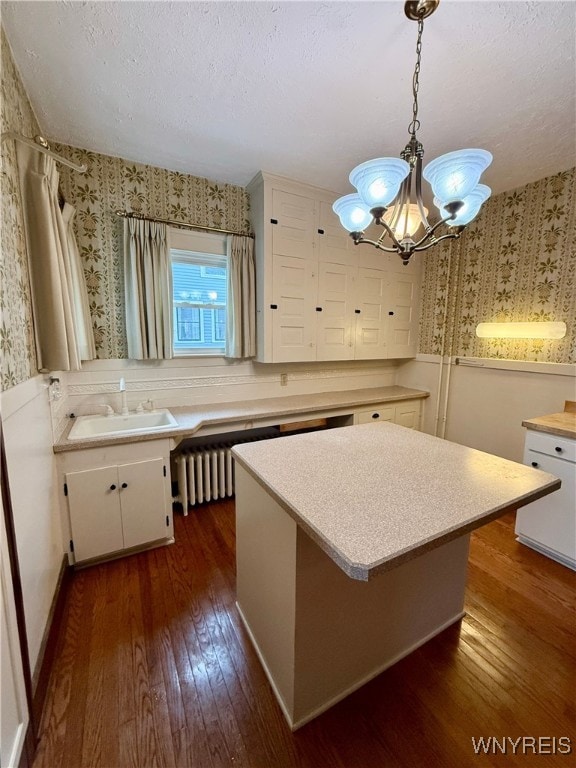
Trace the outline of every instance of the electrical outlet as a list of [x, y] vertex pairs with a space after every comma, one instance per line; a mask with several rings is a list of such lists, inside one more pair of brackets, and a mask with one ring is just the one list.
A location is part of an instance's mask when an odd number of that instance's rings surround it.
[[287, 386], [288, 382], [288, 374], [286, 373], [282, 373], [280, 376], [280, 382], [281, 386]]

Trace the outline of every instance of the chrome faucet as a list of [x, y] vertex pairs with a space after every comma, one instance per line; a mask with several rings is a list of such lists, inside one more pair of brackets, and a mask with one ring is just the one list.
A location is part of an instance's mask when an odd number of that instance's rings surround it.
[[126, 387], [125, 380], [122, 376], [119, 383], [119, 390], [121, 394], [121, 415], [128, 415], [129, 413], [127, 402]]

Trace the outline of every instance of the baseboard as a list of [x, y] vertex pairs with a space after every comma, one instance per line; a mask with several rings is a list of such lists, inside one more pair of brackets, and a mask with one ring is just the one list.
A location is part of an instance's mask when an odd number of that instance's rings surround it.
[[73, 569], [68, 564], [68, 556], [64, 555], [61, 566], [51, 607], [45, 629], [32, 681], [33, 695], [33, 719], [39, 728], [47, 694], [49, 680], [55, 656], [59, 633], [63, 615], [66, 598], [71, 580]]

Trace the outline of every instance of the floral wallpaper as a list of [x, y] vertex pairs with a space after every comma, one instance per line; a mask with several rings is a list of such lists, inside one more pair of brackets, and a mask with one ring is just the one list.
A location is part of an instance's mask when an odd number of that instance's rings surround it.
[[[37, 373], [31, 299], [23, 219], [14, 142], [8, 139], [1, 146], [1, 214], [0, 249], [0, 389], [5, 390], [32, 377]], [[40, 133], [39, 127], [13, 61], [10, 49], [3, 28], [0, 32], [1, 75], [0, 84], [0, 131], [16, 131], [32, 137]]]
[[248, 231], [248, 196], [244, 188], [179, 173], [62, 145], [54, 144], [54, 150], [78, 163], [87, 165], [87, 173], [81, 174], [64, 166], [60, 168], [61, 186], [65, 199], [77, 208], [75, 220], [77, 241], [84, 264], [98, 358], [127, 358], [127, 346], [125, 329], [122, 257], [123, 237], [123, 219], [113, 214], [118, 208], [155, 217], [238, 231]]
[[[488, 200], [479, 216], [457, 240], [449, 240], [427, 252], [423, 289], [423, 303], [420, 333], [420, 353], [441, 354], [443, 330], [445, 326], [445, 354], [562, 363], [576, 363], [576, 169], [571, 169], [509, 192], [500, 194]], [[566, 321], [567, 333], [563, 340], [524, 340], [480, 339], [474, 334], [478, 322], [529, 321]], [[448, 306], [446, 327], [444, 321], [446, 301]]]

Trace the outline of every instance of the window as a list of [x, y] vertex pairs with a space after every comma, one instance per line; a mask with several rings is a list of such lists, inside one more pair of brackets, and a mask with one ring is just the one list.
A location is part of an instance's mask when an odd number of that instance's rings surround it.
[[226, 331], [227, 265], [225, 253], [225, 239], [218, 235], [170, 230], [173, 294], [173, 345], [175, 354], [188, 355], [224, 354]]
[[196, 308], [176, 306], [176, 316], [177, 326], [176, 330], [175, 341], [180, 342], [184, 342], [188, 341], [199, 342], [203, 341], [203, 327], [201, 323], [200, 313], [200, 309]]

